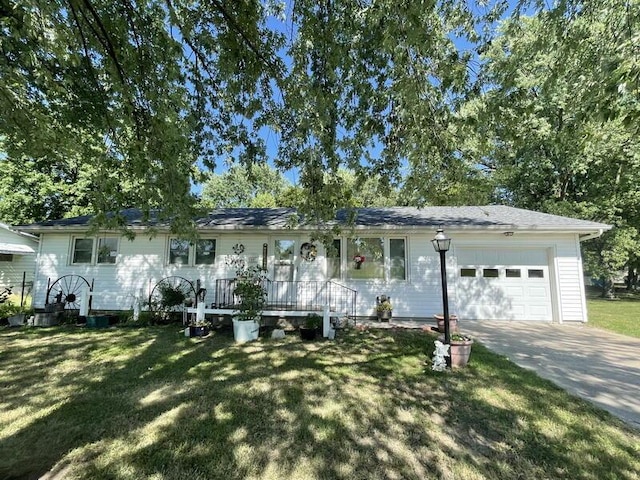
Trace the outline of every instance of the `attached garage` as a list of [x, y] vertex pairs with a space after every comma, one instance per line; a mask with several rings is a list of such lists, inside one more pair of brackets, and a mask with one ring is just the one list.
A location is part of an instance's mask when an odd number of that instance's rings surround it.
[[458, 310], [463, 318], [474, 319], [553, 321], [550, 273], [550, 256], [547, 248], [498, 249], [494, 248], [458, 248], [457, 255], [456, 289], [458, 304]]

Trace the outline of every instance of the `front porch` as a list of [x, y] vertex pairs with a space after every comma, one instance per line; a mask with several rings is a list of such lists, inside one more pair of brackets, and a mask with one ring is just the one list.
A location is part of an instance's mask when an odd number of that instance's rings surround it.
[[[266, 296], [266, 305], [262, 312], [262, 317], [289, 318], [301, 318], [313, 313], [323, 315], [326, 310], [331, 318], [339, 317], [351, 319], [355, 319], [357, 315], [357, 291], [346, 286], [333, 281], [281, 281], [265, 280], [264, 285]], [[185, 316], [195, 314], [224, 316], [231, 316], [239, 309], [240, 299], [234, 292], [236, 288], [236, 278], [216, 279], [212, 302], [208, 302], [208, 297], [206, 293], [203, 300], [197, 297], [193, 307], [185, 307]]]

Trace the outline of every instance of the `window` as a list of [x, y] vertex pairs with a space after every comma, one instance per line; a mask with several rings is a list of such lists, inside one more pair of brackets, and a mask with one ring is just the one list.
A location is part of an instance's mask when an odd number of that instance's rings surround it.
[[544, 271], [541, 269], [529, 269], [528, 272], [528, 278], [544, 278]]
[[486, 278], [498, 278], [499, 276], [499, 270], [495, 268], [484, 268], [483, 271], [483, 277]]
[[97, 264], [115, 264], [118, 251], [118, 238], [112, 237], [106, 237], [104, 238], [98, 238]]
[[390, 272], [390, 279], [406, 280], [406, 268], [405, 261], [406, 257], [405, 252], [405, 239], [390, 239], [389, 242]]
[[200, 265], [214, 265], [216, 257], [216, 239], [200, 239], [193, 245], [190, 241], [174, 238], [169, 239], [168, 263], [174, 265], [183, 265], [187, 266]]
[[216, 241], [212, 239], [203, 239], [198, 241], [196, 245], [195, 264], [200, 265], [210, 265], [214, 264], [215, 260]]
[[97, 243], [94, 238], [75, 238], [72, 243], [73, 247], [71, 259], [73, 264], [89, 264], [93, 263], [107, 265], [116, 263], [118, 252], [119, 238], [115, 237], [103, 237], [97, 239]]
[[505, 271], [505, 273], [507, 278], [520, 278], [521, 276], [521, 270], [519, 269], [513, 269], [507, 268]]
[[0, 254], [0, 262], [12, 262], [13, 260], [13, 254]]
[[332, 248], [327, 250], [327, 270], [328, 278], [335, 279], [339, 279], [341, 275], [341, 239], [334, 239], [332, 244]]
[[347, 238], [347, 279], [384, 279], [384, 246], [382, 238], [373, 237]]
[[406, 238], [360, 237], [344, 239], [334, 239], [331, 247], [327, 248], [326, 257], [328, 278], [336, 279], [367, 280], [373, 279], [388, 280], [407, 280], [408, 276]]
[[73, 263], [81, 264], [86, 263], [92, 263], [93, 245], [93, 239], [80, 238], [76, 238], [74, 241], [73, 255], [72, 259]]
[[189, 241], [176, 239], [171, 239], [169, 247], [169, 264], [183, 264], [187, 265], [189, 262]]
[[460, 271], [460, 276], [463, 277], [476, 277], [476, 269], [474, 268], [461, 268]]

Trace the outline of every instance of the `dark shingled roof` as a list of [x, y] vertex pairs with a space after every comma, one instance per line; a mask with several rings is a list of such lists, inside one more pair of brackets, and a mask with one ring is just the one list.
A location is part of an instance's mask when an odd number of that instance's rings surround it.
[[[368, 208], [357, 209], [354, 225], [358, 227], [411, 228], [421, 227], [426, 228], [486, 229], [538, 230], [572, 231], [588, 232], [611, 229], [611, 226], [601, 223], [548, 214], [505, 206], [493, 205], [489, 206], [433, 207], [416, 208], [410, 207]], [[260, 228], [279, 229], [287, 227], [291, 215], [295, 214], [295, 210], [288, 208], [230, 208], [214, 210], [207, 216], [196, 220], [198, 227], [204, 229], [225, 229]], [[72, 218], [41, 222], [19, 228], [35, 232], [51, 230], [76, 229], [90, 226], [91, 215]], [[144, 226], [140, 209], [128, 209], [121, 212], [129, 227]], [[336, 218], [339, 223], [344, 223], [348, 220], [350, 211], [341, 209]], [[168, 226], [167, 222], [159, 222], [152, 218], [146, 225], [158, 227]], [[310, 226], [301, 221], [300, 227]]]

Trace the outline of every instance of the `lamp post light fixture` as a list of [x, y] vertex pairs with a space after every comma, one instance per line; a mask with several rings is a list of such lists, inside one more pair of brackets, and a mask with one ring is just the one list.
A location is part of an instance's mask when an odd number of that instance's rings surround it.
[[[448, 299], [446, 275], [446, 263], [445, 254], [450, 249], [451, 239], [444, 234], [443, 229], [438, 229], [435, 237], [432, 241], [435, 251], [439, 253], [440, 257], [442, 291], [443, 305], [444, 327], [444, 342], [446, 345], [450, 345], [450, 333], [449, 316]], [[447, 367], [451, 368], [451, 356], [450, 352], [448, 357], [446, 357]]]

